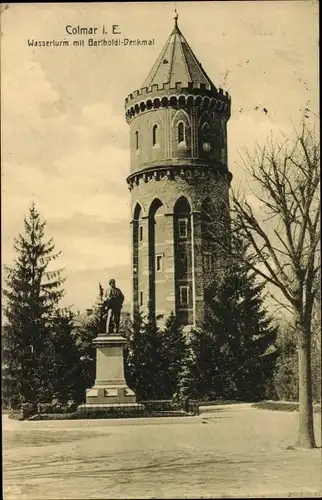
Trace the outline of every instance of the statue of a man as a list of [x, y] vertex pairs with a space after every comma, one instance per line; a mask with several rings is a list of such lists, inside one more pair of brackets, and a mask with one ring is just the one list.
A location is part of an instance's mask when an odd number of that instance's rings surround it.
[[124, 296], [122, 292], [116, 285], [115, 279], [111, 279], [109, 282], [109, 289], [105, 293], [104, 306], [104, 310], [106, 317], [106, 333], [114, 333], [118, 332], [119, 328], [120, 320], [120, 315], [124, 300]]

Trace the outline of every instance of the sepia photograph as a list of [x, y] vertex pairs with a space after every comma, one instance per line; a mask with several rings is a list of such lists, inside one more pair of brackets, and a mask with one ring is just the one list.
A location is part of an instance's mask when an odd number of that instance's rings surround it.
[[1, 266], [2, 278], [1, 327], [3, 496], [5, 500], [263, 498], [320, 498], [322, 493], [321, 417], [321, 274], [319, 60], [319, 3], [315, 0], [194, 1], [22, 3], [0, 4], [1, 56]]

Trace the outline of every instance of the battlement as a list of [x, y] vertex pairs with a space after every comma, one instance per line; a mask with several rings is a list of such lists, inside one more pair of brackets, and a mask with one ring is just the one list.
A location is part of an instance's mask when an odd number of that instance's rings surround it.
[[217, 89], [215, 87], [207, 90], [206, 85], [202, 84], [199, 86], [188, 85], [184, 87], [180, 82], [176, 82], [176, 88], [169, 88], [169, 84], [163, 84], [162, 86], [152, 85], [150, 89], [145, 87], [130, 94], [125, 100], [125, 113], [128, 124], [133, 117], [140, 113], [154, 109], [162, 108], [166, 108], [167, 106], [180, 107], [200, 106], [206, 109], [212, 109], [221, 114], [228, 120], [230, 116], [231, 100], [230, 95], [221, 88]]
[[155, 84], [150, 87], [144, 87], [140, 89], [134, 91], [128, 95], [125, 99], [125, 105], [128, 105], [131, 101], [146, 95], [158, 94], [163, 91], [176, 90], [180, 91], [180, 93], [187, 91], [194, 93], [204, 93], [209, 96], [215, 96], [219, 95], [226, 99], [230, 101], [231, 99], [229, 93], [220, 88], [218, 89], [202, 83], [196, 85], [191, 82], [176, 82], [174, 86], [171, 86], [167, 83], [160, 85]]

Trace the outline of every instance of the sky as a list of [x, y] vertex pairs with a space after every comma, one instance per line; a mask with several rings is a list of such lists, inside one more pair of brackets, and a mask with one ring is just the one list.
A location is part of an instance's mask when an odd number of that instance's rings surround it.
[[[126, 296], [126, 304], [131, 302], [130, 194], [125, 180], [130, 171], [129, 129], [124, 116], [124, 100], [127, 95], [141, 86], [172, 30], [175, 4], [171, 2], [112, 3], [12, 4], [1, 13], [1, 83], [2, 265], [12, 265], [15, 257], [13, 247], [14, 239], [23, 229], [23, 220], [33, 200], [46, 223], [46, 237], [54, 239], [57, 251], [62, 251], [58, 266], [64, 269], [66, 294], [62, 305], [81, 311], [93, 305], [98, 293], [98, 281], [107, 286], [109, 278], [114, 277]], [[228, 124], [228, 148], [229, 168], [233, 175], [232, 188], [249, 191], [250, 185], [242, 166], [240, 151], [245, 148], [252, 150], [256, 142], [263, 145], [270, 135], [287, 137], [301, 122], [306, 106], [312, 118], [319, 113], [318, 90], [318, 3], [309, 1], [271, 1], [245, 2], [177, 2], [180, 29], [214, 84], [230, 93], [232, 100], [232, 115]], [[88, 47], [86, 36], [66, 34], [66, 25], [99, 28], [104, 25], [109, 33], [105, 38], [154, 39], [153, 46], [126, 46]], [[30, 47], [27, 40], [70, 40], [70, 47]], [[85, 47], [74, 47], [72, 41], [85, 38]], [[112, 35], [112, 25], [117, 25], [121, 35]], [[95, 39], [99, 40], [104, 36], [97, 34]]]

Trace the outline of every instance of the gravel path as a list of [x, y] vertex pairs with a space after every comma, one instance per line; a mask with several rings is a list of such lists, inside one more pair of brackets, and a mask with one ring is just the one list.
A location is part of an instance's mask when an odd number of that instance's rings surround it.
[[[143, 419], [116, 421], [103, 420], [18, 422], [3, 418], [4, 500], [90, 499], [195, 498], [262, 496], [321, 496], [321, 450], [290, 450], [286, 447], [295, 443], [297, 428], [297, 413], [254, 409], [247, 407], [238, 409], [227, 406], [195, 417], [185, 418]], [[315, 418], [317, 443], [321, 444], [321, 419], [318, 413]]]

